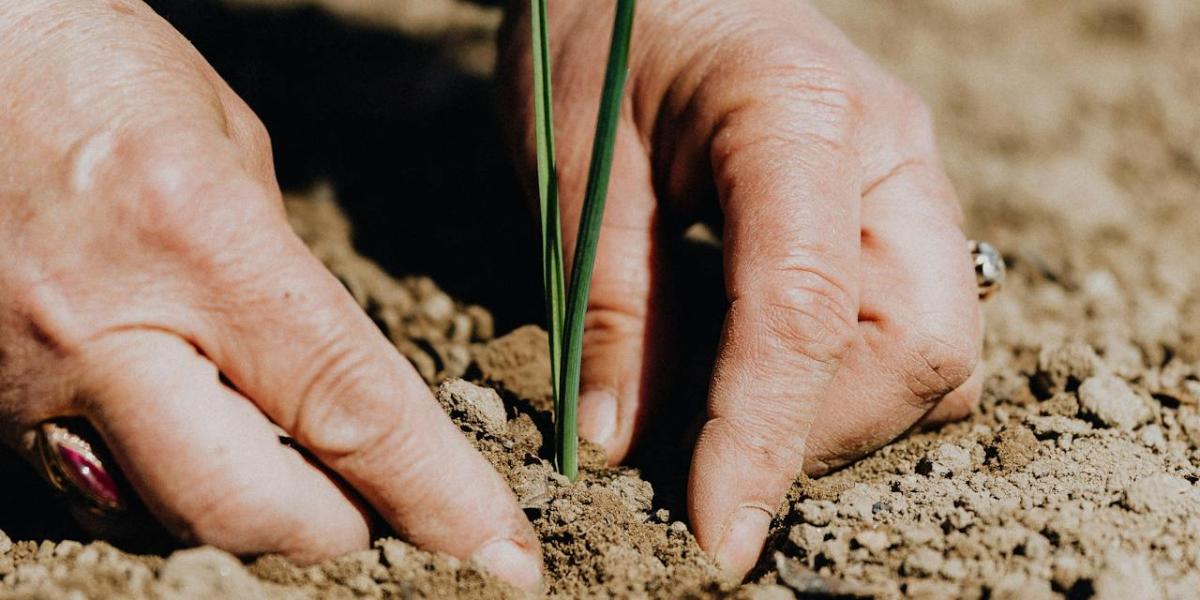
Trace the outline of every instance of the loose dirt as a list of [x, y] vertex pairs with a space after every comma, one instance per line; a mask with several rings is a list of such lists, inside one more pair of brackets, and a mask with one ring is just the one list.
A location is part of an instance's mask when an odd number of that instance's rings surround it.
[[[543, 541], [549, 595], [561, 597], [695, 597], [1140, 598], [1200, 597], [1200, 322], [1199, 278], [1200, 225], [1200, 7], [1187, 1], [1111, 0], [1093, 2], [912, 0], [889, 2], [829, 0], [819, 4], [866, 50], [919, 90], [931, 104], [948, 170], [964, 202], [969, 231], [1002, 249], [1011, 265], [1009, 286], [989, 304], [984, 368], [989, 373], [981, 407], [966, 421], [907, 436], [843, 471], [795, 485], [759, 564], [746, 583], [721, 581], [682, 521], [678, 476], [652, 477], [659, 493], [635, 469], [604, 467], [597, 448], [585, 445], [583, 476], [573, 485], [554, 473], [547, 460], [550, 419], [545, 333], [530, 325], [498, 336], [491, 312], [447, 295], [428, 277], [393, 278], [353, 249], [349, 224], [327, 188], [294, 197], [287, 203], [295, 228], [428, 381], [442, 406], [509, 482]], [[247, 564], [210, 547], [159, 555], [130, 554], [99, 542], [80, 544], [48, 529], [40, 535], [25, 528], [18, 541], [0, 533], [0, 598], [69, 597], [199, 598], [204, 597], [520, 597], [473, 565], [384, 538], [372, 549], [304, 569], [268, 555]]]

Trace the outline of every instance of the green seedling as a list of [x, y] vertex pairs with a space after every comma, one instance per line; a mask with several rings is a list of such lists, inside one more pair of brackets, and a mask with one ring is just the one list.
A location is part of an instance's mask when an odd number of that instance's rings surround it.
[[574, 481], [578, 473], [578, 438], [576, 421], [584, 320], [610, 175], [619, 117], [628, 73], [628, 59], [636, 0], [618, 0], [592, 151], [586, 190], [578, 232], [569, 289], [565, 287], [556, 159], [554, 138], [550, 54], [546, 0], [531, 0], [532, 11], [533, 81], [544, 285], [556, 421], [555, 462], [558, 471]]

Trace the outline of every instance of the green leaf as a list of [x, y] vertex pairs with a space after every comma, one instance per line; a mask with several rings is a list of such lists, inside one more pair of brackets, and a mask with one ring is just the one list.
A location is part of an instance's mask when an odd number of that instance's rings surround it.
[[578, 401], [584, 320], [610, 177], [617, 131], [628, 71], [629, 51], [636, 0], [618, 0], [611, 42], [592, 151], [588, 181], [578, 233], [566, 309], [565, 352], [559, 391], [562, 395], [556, 405], [556, 462], [561, 473], [574, 481], [578, 472], [578, 445], [576, 408]]
[[557, 406], [562, 396], [560, 390], [563, 340], [563, 328], [566, 300], [564, 280], [556, 157], [554, 137], [549, 35], [547, 24], [546, 0], [531, 0], [531, 19], [537, 165], [541, 228], [544, 287], [551, 368], [552, 386], [557, 414], [561, 414]]

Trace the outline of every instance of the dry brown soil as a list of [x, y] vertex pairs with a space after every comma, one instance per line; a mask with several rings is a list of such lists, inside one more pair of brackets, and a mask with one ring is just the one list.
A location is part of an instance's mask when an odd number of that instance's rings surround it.
[[[548, 393], [543, 332], [527, 326], [497, 338], [490, 311], [458, 302], [425, 277], [392, 278], [351, 249], [348, 226], [328, 191], [319, 190], [288, 202], [297, 229], [433, 386], [449, 414], [508, 479], [544, 542], [548, 594], [561, 597], [816, 597], [1021, 598], [1187, 598], [1200, 596], [1200, 320], [1196, 283], [1200, 260], [1200, 5], [1188, 0], [972, 0], [825, 0], [819, 4], [866, 50], [916, 87], [932, 105], [946, 165], [964, 202], [969, 231], [1003, 249], [1013, 268], [1008, 288], [989, 304], [985, 367], [989, 374], [982, 404], [969, 420], [901, 439], [847, 469], [814, 481], [799, 481], [779, 517], [761, 563], [747, 583], [721, 582], [684, 525], [672, 477], [662, 477], [658, 496], [633, 468], [602, 468], [594, 448], [586, 448], [585, 473], [575, 485], [554, 474], [546, 459]], [[518, 594], [470, 565], [386, 538], [370, 550], [304, 569], [267, 556], [246, 565], [212, 548], [134, 556], [102, 543], [79, 544], [47, 533], [48, 540], [0, 538], [0, 598], [127, 596], [137, 598], [265, 597], [514, 597]]]

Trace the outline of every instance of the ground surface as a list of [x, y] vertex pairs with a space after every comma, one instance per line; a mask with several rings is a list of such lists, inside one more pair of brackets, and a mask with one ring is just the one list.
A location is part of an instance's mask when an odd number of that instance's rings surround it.
[[[662, 479], [657, 497], [634, 470], [591, 467], [580, 483], [568, 485], [550, 471], [541, 432], [547, 428], [544, 336], [524, 327], [498, 339], [490, 312], [455, 301], [427, 278], [392, 279], [350, 249], [341, 218], [328, 193], [317, 192], [289, 203], [297, 228], [431, 382], [448, 411], [509, 480], [544, 541], [550, 594], [563, 597], [723, 595], [787, 599], [797, 591], [890, 597], [971, 598], [1189, 598], [1200, 594], [1200, 351], [1200, 260], [1200, 23], [1200, 5], [1184, 0], [1024, 1], [830, 0], [820, 3], [854, 40], [920, 90], [934, 109], [946, 164], [966, 207], [970, 232], [1004, 249], [1013, 270], [1008, 288], [988, 306], [986, 366], [991, 374], [980, 410], [965, 422], [907, 438], [832, 476], [797, 484], [750, 586], [721, 583], [681, 522], [670, 476]], [[247, 566], [213, 549], [188, 550], [166, 557], [123, 553], [104, 544], [63, 541], [71, 534], [25, 526], [13, 540], [0, 533], [0, 597], [60, 597], [74, 590], [90, 596], [177, 597], [435, 596], [508, 597], [515, 593], [469, 566], [390, 540], [371, 550], [304, 570], [267, 556]], [[454, 274], [429, 272], [438, 282]]]

